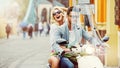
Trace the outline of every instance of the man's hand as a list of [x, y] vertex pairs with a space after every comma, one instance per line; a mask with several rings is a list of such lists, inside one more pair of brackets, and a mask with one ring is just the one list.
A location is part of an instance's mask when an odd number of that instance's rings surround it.
[[99, 48], [100, 47], [104, 48], [108, 47], [109, 49], [109, 45], [107, 43], [103, 43], [99, 45], [95, 45]]
[[109, 48], [110, 46], [106, 43], [102, 43], [102, 46], [107, 47]]
[[98, 53], [100, 54], [104, 54], [105, 53], [105, 49], [106, 47], [109, 48], [109, 45], [106, 43], [102, 43], [101, 45], [97, 46]]

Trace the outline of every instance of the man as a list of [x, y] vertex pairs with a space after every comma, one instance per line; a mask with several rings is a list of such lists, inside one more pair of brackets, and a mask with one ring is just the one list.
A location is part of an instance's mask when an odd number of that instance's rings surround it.
[[79, 44], [81, 43], [81, 39], [83, 38], [87, 40], [91, 43], [95, 45], [100, 45], [100, 43], [93, 37], [89, 35], [88, 34], [83, 28], [77, 25], [77, 21], [76, 18], [77, 18], [74, 14], [76, 13], [73, 11], [73, 7], [69, 7], [71, 8], [68, 8], [67, 14], [67, 18], [63, 25], [62, 25], [57, 29], [55, 33], [55, 37], [56, 41], [59, 39], [64, 39], [69, 42], [69, 44], [65, 46], [62, 46], [60, 45], [56, 42], [54, 42], [53, 47], [54, 50], [59, 54], [61, 58], [60, 59], [60, 67], [63, 68], [74, 68], [74, 64], [67, 58], [62, 56], [62, 54], [66, 53], [64, 52], [68, 52], [71, 50], [69, 48], [65, 48], [67, 47], [74, 46], [76, 43]]

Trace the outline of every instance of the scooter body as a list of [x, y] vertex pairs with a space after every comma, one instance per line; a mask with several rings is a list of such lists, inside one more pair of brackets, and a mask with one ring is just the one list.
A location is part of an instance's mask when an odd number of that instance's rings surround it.
[[104, 68], [103, 64], [96, 54], [95, 55], [96, 51], [96, 48], [94, 46], [90, 45], [83, 45], [82, 47], [78, 47], [71, 50], [79, 54], [76, 58], [77, 58], [78, 66], [78, 68]]
[[104, 67], [102, 63], [98, 57], [97, 56], [87, 55], [89, 56], [78, 57], [77, 60], [78, 64], [78, 68], [104, 68]]

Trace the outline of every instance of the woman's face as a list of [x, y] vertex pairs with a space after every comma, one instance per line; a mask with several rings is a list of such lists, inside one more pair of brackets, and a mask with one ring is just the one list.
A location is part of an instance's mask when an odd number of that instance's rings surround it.
[[58, 22], [63, 20], [63, 15], [61, 11], [57, 9], [56, 8], [53, 12], [53, 16], [56, 21]]

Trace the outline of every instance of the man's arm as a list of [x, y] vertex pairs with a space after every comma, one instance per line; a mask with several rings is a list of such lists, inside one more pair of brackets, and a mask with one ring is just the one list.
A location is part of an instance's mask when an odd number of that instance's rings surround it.
[[94, 36], [89, 35], [89, 33], [83, 29], [82, 30], [82, 34], [84, 38], [94, 45], [100, 45], [100, 42], [96, 39], [98, 38], [92, 37]]

